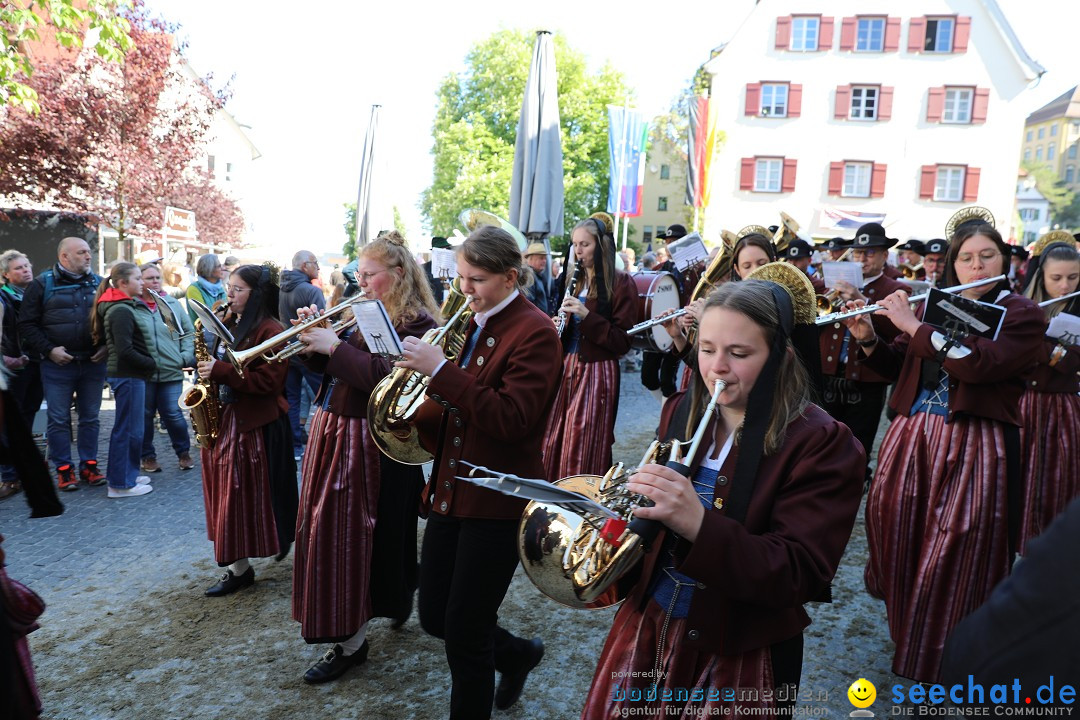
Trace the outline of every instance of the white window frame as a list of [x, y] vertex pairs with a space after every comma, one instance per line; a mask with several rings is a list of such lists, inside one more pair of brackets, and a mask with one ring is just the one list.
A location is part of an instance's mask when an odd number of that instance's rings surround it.
[[1056, 157], [1056, 145], [1052, 143], [1047, 145], [1047, 150], [1046, 157], [1047, 161], [1053, 161]]
[[[785, 83], [762, 83], [759, 113], [761, 117], [775, 117], [782, 118], [787, 117], [789, 106], [789, 85]], [[778, 97], [782, 93], [782, 100]]]
[[1050, 125], [1050, 137], [1054, 137], [1057, 136], [1057, 132], [1058, 128], [1056, 125], [1052, 125], [1051, 127]]
[[933, 200], [945, 202], [962, 202], [966, 177], [966, 168], [962, 166], [950, 166], [942, 165], [937, 167], [935, 178], [935, 184]]
[[[924, 42], [924, 51], [930, 53], [952, 53], [955, 39], [955, 18], [949, 17], [929, 17], [927, 20], [927, 38], [929, 38], [930, 22], [935, 22], [934, 48], [930, 49], [926, 48], [926, 42]], [[947, 29], [947, 33], [944, 39], [945, 40], [944, 47], [942, 47], [943, 23]]]
[[1043, 148], [1041, 145], [1036, 148], [1035, 158], [1036, 162], [1041, 162], [1043, 158]]
[[861, 121], [876, 121], [878, 118], [880, 98], [880, 88], [876, 86], [852, 86], [851, 91], [849, 113], [849, 119]]
[[1039, 127], [1037, 131], [1037, 137], [1039, 140], [1044, 139], [1045, 135], [1045, 127]]
[[1075, 182], [1075, 166], [1071, 165], [1067, 165], [1065, 173], [1065, 183], [1071, 183]]
[[1077, 145], [1073, 144], [1068, 148], [1067, 155], [1068, 159], [1077, 159]]
[[660, 169], [659, 175], [662, 180], [670, 179], [670, 166], [666, 164], [661, 164]]
[[941, 122], [945, 124], [971, 124], [974, 94], [974, 90], [969, 87], [945, 87]]
[[[855, 52], [883, 52], [887, 21], [887, 17], [858, 17], [856, 23], [856, 35]], [[877, 36], [877, 47], [874, 46], [875, 33]], [[866, 23], [866, 29], [865, 38], [863, 31], [864, 23]]]
[[1030, 162], [1031, 158], [1031, 152], [1032, 154], [1031, 148], [1026, 148], [1024, 151], [1024, 162]]
[[789, 50], [796, 51], [810, 52], [819, 50], [820, 36], [820, 16], [799, 16], [792, 16], [791, 29], [791, 37], [789, 45]]
[[871, 185], [873, 170], [873, 163], [863, 162], [845, 162], [841, 196], [845, 197], [868, 198], [871, 194]]
[[1031, 142], [1033, 139], [1033, 131], [1029, 129], [1026, 133], [1026, 142]]
[[658, 196], [657, 211], [660, 212], [664, 212], [668, 211], [668, 197], [664, 196]]
[[778, 193], [782, 192], [783, 172], [783, 158], [756, 158], [753, 191], [757, 192]]

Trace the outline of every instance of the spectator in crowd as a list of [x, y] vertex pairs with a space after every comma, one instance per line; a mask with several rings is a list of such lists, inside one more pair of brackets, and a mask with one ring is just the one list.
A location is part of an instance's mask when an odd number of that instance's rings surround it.
[[[3, 327], [2, 350], [4, 367], [9, 374], [9, 392], [28, 428], [32, 429], [35, 416], [40, 407], [43, 396], [39, 358], [29, 356], [20, 342], [17, 326], [19, 310], [22, 305], [25, 290], [33, 280], [31, 263], [25, 255], [14, 249], [0, 254], [0, 275], [4, 284], [0, 288], [0, 298], [3, 308]], [[13, 465], [0, 465], [0, 500], [20, 491], [20, 480]]]
[[221, 282], [223, 286], [227, 286], [229, 277], [234, 270], [238, 267], [240, 263], [237, 257], [230, 255], [225, 258], [222, 265], [222, 273]]
[[163, 282], [162, 288], [164, 293], [175, 299], [180, 300], [185, 297], [184, 281], [184, 277], [177, 265], [173, 264], [163, 263], [161, 267]]
[[101, 283], [95, 298], [95, 311], [91, 325], [94, 342], [106, 342], [109, 357], [107, 377], [115, 400], [115, 417], [109, 445], [109, 460], [107, 468], [108, 498], [140, 497], [152, 491], [149, 476], [138, 476], [143, 434], [143, 418], [145, 407], [145, 380], [155, 371], [155, 362], [149, 351], [149, 341], [135, 316], [148, 312], [145, 304], [139, 300], [143, 288], [141, 272], [134, 263], [120, 262], [112, 266], [109, 278]]
[[[78, 489], [79, 480], [96, 487], [107, 481], [98, 468], [99, 415], [106, 370], [107, 347], [92, 340], [90, 327], [94, 298], [101, 278], [90, 270], [92, 258], [89, 245], [82, 238], [66, 237], [58, 245], [58, 263], [35, 278], [26, 289], [17, 325], [24, 351], [30, 356], [42, 356], [41, 375], [48, 416], [47, 436], [49, 455], [57, 470], [60, 490], [71, 491]], [[75, 474], [71, 454], [71, 406], [74, 397], [78, 416], [78, 432], [79, 476]]]
[[[218, 257], [212, 253], [200, 257], [196, 265], [197, 278], [187, 287], [186, 296], [188, 301], [197, 300], [212, 310], [216, 310], [227, 302], [225, 284], [222, 280], [224, 272], [223, 267]], [[193, 325], [197, 317], [189, 303], [188, 312]]]
[[194, 468], [186, 418], [178, 405], [183, 383], [183, 369], [195, 367], [193, 329], [179, 302], [162, 292], [162, 274], [155, 263], [142, 265], [143, 292], [140, 298], [148, 311], [137, 313], [136, 317], [147, 342], [150, 354], [155, 360], [156, 368], [145, 383], [145, 417], [140, 466], [141, 472], [154, 473], [162, 469], [156, 457], [153, 421], [155, 413], [160, 413], [163, 426], [167, 431], [181, 471]]
[[543, 312], [548, 315], [552, 314], [550, 303], [550, 274], [547, 268], [547, 250], [542, 242], [533, 242], [528, 246], [524, 255], [525, 261], [535, 276], [535, 280], [531, 285], [527, 285], [525, 289], [526, 297]]
[[[286, 325], [297, 318], [297, 309], [316, 305], [321, 312], [327, 306], [322, 291], [313, 285], [312, 280], [318, 277], [319, 264], [314, 254], [306, 250], [300, 250], [292, 257], [292, 268], [281, 273], [278, 310], [280, 319]], [[302, 385], [306, 381], [314, 396], [318, 391], [322, 378], [322, 374], [308, 369], [301, 362], [290, 362], [285, 387], [289, 408], [288, 415], [293, 437], [294, 459], [300, 460], [305, 442], [303, 425], [301, 421]]]
[[657, 255], [653, 252], [650, 251], [645, 253], [642, 258], [642, 269], [646, 271], [651, 271], [657, 268]]
[[[444, 291], [442, 279], [434, 277], [432, 268], [433, 264], [433, 260], [429, 260], [421, 265], [425, 273], [430, 288], [436, 303], [440, 305], [443, 301], [444, 297]], [[446, 237], [435, 236], [431, 238], [431, 246], [432, 250], [437, 249], [450, 250], [451, 246]]]

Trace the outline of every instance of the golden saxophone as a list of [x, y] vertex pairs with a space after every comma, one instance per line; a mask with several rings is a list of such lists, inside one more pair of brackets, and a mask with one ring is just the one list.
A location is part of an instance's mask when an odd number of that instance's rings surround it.
[[[218, 436], [219, 420], [221, 411], [217, 383], [209, 380], [203, 380], [196, 375], [195, 384], [177, 400], [179, 408], [190, 410], [190, 418], [196, 442], [201, 448], [212, 449]], [[201, 319], [195, 321], [194, 345], [196, 362], [208, 361], [213, 359], [204, 338]]]

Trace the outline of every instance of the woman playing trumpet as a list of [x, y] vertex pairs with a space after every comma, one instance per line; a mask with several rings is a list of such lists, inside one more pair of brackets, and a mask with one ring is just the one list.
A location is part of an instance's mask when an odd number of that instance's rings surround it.
[[[218, 383], [221, 407], [218, 436], [213, 448], [202, 448], [201, 460], [208, 535], [213, 544], [216, 562], [226, 569], [219, 582], [204, 591], [207, 596], [223, 596], [254, 584], [254, 573], [248, 558], [274, 556], [278, 560], [285, 558], [294, 537], [297, 507], [296, 470], [287, 415], [287, 404], [283, 394], [287, 365], [257, 359], [247, 366], [242, 377], [227, 360], [213, 359], [197, 362], [198, 377]], [[278, 319], [278, 290], [270, 267], [244, 264], [231, 273], [228, 286], [229, 313], [224, 322], [235, 338], [235, 349], [249, 348], [273, 337], [283, 329]]]
[[[1026, 389], [1020, 401], [1022, 462], [1024, 495], [1019, 551], [1023, 554], [1028, 540], [1041, 534], [1080, 491], [1080, 446], [1074, 434], [1080, 425], [1080, 381], [1077, 374], [1080, 369], [1080, 346], [1045, 336], [1039, 350], [1037, 367], [1025, 380]], [[1025, 294], [1034, 301], [1040, 303], [1074, 293], [1080, 285], [1080, 255], [1071, 243], [1055, 241], [1042, 250], [1038, 267]], [[1061, 313], [1080, 315], [1080, 297], [1044, 306], [1043, 311], [1048, 320]]]
[[[1020, 485], [1019, 403], [1023, 388], [1022, 374], [1035, 363], [1046, 325], [1042, 312], [1032, 301], [1011, 292], [1007, 281], [961, 291], [964, 297], [1003, 306], [1007, 311], [996, 340], [974, 337], [962, 340], [964, 351], [950, 352], [951, 341], [914, 314], [903, 290], [879, 300], [880, 311], [901, 333], [890, 343], [879, 340], [867, 314], [844, 320], [859, 351], [854, 358], [887, 379], [897, 379], [889, 404], [897, 413], [880, 446], [875, 479], [868, 494], [866, 518], [869, 558], [865, 574], [868, 591], [886, 602], [890, 632], [896, 646], [892, 668], [896, 674], [923, 682], [938, 682], [944, 641], [954, 624], [985, 601], [995, 584], [1008, 574], [1015, 549], [1019, 512], [1010, 495], [1018, 497]], [[945, 259], [945, 285], [964, 284], [1005, 274], [1009, 249], [991, 224], [972, 223], [961, 227], [953, 237]]]
[[[645, 495], [654, 505], [637, 509], [635, 516], [660, 521], [666, 529], [647, 556], [629, 596], [619, 610], [600, 657], [581, 718], [607, 718], [647, 705], [665, 717], [688, 718], [729, 711], [731, 707], [772, 707], [774, 691], [799, 682], [802, 660], [802, 630], [811, 622], [802, 605], [826, 592], [853, 526], [860, 501], [864, 454], [848, 429], [809, 402], [807, 377], [788, 340], [795, 321], [790, 293], [778, 284], [754, 279], [724, 285], [707, 298], [698, 327], [697, 374], [689, 390], [669, 397], [660, 418], [660, 439], [687, 438], [702, 418], [706, 400], [718, 382], [726, 384], [719, 396], [716, 415], [696, 456], [685, 460], [692, 473], [690, 479], [665, 466], [645, 465], [633, 477], [627, 489]], [[679, 332], [671, 321], [668, 332]]]
[[630, 349], [630, 337], [626, 331], [633, 326], [637, 309], [637, 291], [631, 276], [615, 269], [615, 246], [610, 230], [602, 219], [589, 218], [578, 222], [572, 233], [572, 252], [585, 271], [583, 283], [567, 297], [565, 285], [560, 287], [560, 296], [565, 296], [561, 308], [569, 319], [562, 333], [562, 382], [546, 427], [544, 447], [544, 477], [553, 480], [577, 474], [604, 474], [611, 464], [614, 427], [619, 395], [618, 359]]
[[[368, 429], [367, 410], [371, 390], [392, 370], [389, 358], [370, 352], [359, 331], [340, 339], [332, 328], [308, 328], [300, 337], [309, 350], [308, 367], [323, 372], [310, 432], [310, 451], [304, 455], [300, 509], [297, 522], [292, 611], [306, 643], [335, 643], [303, 676], [308, 684], [334, 680], [351, 667], [365, 662], [368, 653], [367, 628], [371, 617], [394, 617], [396, 628], [406, 621], [411, 611], [418, 570], [416, 557], [417, 509], [423, 482], [421, 467], [396, 463], [378, 450]], [[423, 272], [400, 235], [394, 231], [365, 245], [355, 275], [368, 300], [382, 300], [400, 337], [419, 337], [435, 325], [438, 311]], [[299, 323], [315, 315], [316, 307], [298, 309]]]

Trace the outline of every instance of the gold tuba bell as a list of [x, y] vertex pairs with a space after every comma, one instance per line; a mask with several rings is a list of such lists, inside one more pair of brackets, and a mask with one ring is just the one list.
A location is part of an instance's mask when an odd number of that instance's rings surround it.
[[[430, 461], [434, 457], [420, 446], [417, 430], [413, 424], [416, 413], [424, 401], [430, 378], [424, 374], [404, 368], [395, 368], [375, 387], [369, 398], [367, 413], [369, 429], [375, 443], [388, 458], [404, 464], [420, 465]], [[473, 313], [468, 309], [473, 298], [460, 292], [459, 280], [455, 278], [440, 309], [442, 316], [449, 318], [443, 327], [428, 330], [422, 338], [423, 342], [440, 346], [448, 360], [454, 361], [464, 348], [468, 323]]]

